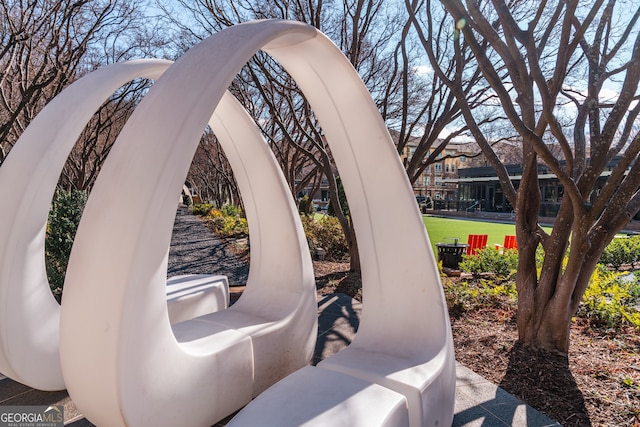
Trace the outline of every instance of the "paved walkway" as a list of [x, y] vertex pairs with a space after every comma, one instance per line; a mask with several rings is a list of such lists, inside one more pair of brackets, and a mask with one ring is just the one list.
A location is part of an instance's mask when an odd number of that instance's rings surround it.
[[[500, 426], [537, 427], [560, 425], [463, 366], [457, 365], [457, 380], [454, 427]], [[248, 267], [226, 249], [222, 243], [196, 218], [190, 215], [184, 210], [178, 210], [169, 259], [169, 276], [188, 273], [227, 274], [233, 284], [240, 285], [246, 282]], [[344, 294], [318, 295], [318, 338], [312, 361], [313, 365], [345, 347], [352, 341], [358, 328], [362, 304]], [[44, 392], [33, 389], [0, 376], [0, 405], [64, 405], [65, 425], [75, 427], [94, 427], [77, 409], [65, 391], [55, 392]], [[224, 427], [226, 419], [215, 425]]]
[[223, 274], [227, 276], [230, 285], [244, 285], [247, 280], [249, 268], [247, 264], [239, 259], [234, 253], [229, 250], [227, 245], [207, 228], [200, 219], [189, 213], [186, 207], [179, 207], [175, 219], [169, 256], [168, 277], [192, 273], [203, 274]]

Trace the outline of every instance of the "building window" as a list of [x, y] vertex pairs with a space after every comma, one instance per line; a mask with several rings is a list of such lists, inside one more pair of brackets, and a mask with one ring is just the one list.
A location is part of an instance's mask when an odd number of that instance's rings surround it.
[[448, 172], [449, 172], [449, 164], [445, 164], [445, 171]]
[[461, 156], [460, 157], [459, 156], [460, 162], [466, 162], [466, 156]]
[[436, 163], [435, 166], [435, 172], [438, 173], [442, 173], [442, 164], [440, 163]]
[[451, 172], [455, 172], [455, 164], [451, 164]]

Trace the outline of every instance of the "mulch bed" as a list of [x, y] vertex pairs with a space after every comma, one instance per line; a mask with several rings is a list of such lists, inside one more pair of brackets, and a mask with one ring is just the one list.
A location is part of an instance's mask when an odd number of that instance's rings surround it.
[[[516, 314], [512, 304], [506, 304], [502, 307], [478, 308], [468, 311], [456, 307], [454, 312], [450, 312], [455, 348], [456, 360], [566, 427], [603, 426], [640, 426], [640, 336], [633, 329], [613, 331], [594, 327], [582, 318], [572, 324], [570, 353], [568, 357], [564, 354], [532, 350], [518, 341], [515, 319]], [[348, 271], [348, 263], [314, 262], [318, 293], [344, 292], [359, 299], [360, 276]]]
[[572, 325], [570, 355], [534, 350], [518, 342], [514, 310], [501, 308], [482, 308], [469, 312], [450, 314], [457, 360], [481, 375], [565, 426], [640, 426], [640, 338], [635, 330], [629, 329], [616, 331], [593, 327], [586, 320], [578, 318]]

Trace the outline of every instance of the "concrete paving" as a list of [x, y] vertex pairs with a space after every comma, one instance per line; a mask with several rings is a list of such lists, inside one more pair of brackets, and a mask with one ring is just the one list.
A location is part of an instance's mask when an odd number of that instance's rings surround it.
[[457, 364], [456, 371], [457, 375], [455, 413], [453, 426], [477, 427], [484, 426], [528, 426], [532, 427], [553, 426], [560, 426], [560, 424], [552, 420], [523, 402], [462, 365]]

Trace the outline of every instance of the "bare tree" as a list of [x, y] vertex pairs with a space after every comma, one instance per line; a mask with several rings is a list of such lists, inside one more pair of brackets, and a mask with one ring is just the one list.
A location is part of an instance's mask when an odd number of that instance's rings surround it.
[[[193, 22], [180, 26], [180, 34], [192, 41], [237, 23], [253, 19], [292, 19], [305, 22], [321, 30], [332, 39], [358, 71], [366, 85], [374, 96], [382, 96], [391, 84], [387, 81], [395, 77], [389, 72], [391, 60], [387, 47], [392, 39], [394, 24], [389, 19], [394, 16], [386, 7], [387, 3], [380, 0], [364, 0], [327, 2], [312, 0], [291, 2], [283, 0], [267, 1], [255, 1], [239, 0], [231, 1], [199, 0], [192, 2], [178, 0]], [[330, 151], [318, 122], [303, 94], [279, 64], [265, 54], [257, 54], [240, 74], [233, 87], [234, 93], [253, 116], [267, 138], [283, 169], [294, 197], [307, 184], [317, 187], [324, 176], [328, 181], [330, 201], [343, 230], [350, 249], [351, 270], [360, 270], [356, 241], [351, 220], [341, 205], [338, 196], [337, 172]], [[194, 28], [202, 29], [200, 33], [194, 32]], [[383, 102], [377, 98], [379, 106]]]
[[[308, 136], [318, 125], [309, 109], [305, 99], [299, 92], [293, 79], [276, 64], [263, 55], [244, 69], [234, 83], [231, 90], [254, 117], [258, 118], [258, 124], [278, 160], [290, 188], [292, 195], [296, 196], [308, 187], [318, 188], [323, 174], [322, 166], [317, 160], [318, 154], [315, 139]], [[306, 109], [303, 117], [296, 113]]]
[[129, 32], [123, 30], [139, 25], [135, 21], [138, 2], [95, 0], [51, 0], [29, 1], [6, 0], [0, 4], [0, 25], [2, 29], [0, 36], [0, 85], [0, 164], [26, 127], [43, 106], [71, 82], [97, 65], [104, 65], [105, 51], [97, 54], [98, 40], [112, 51], [126, 52], [122, 37]]
[[187, 178], [188, 182], [192, 185], [197, 195], [203, 200], [211, 202], [216, 206], [220, 207], [226, 204], [242, 205], [239, 197], [238, 188], [231, 168], [214, 134], [208, 128], [198, 147]]
[[71, 152], [63, 169], [58, 186], [62, 188], [89, 191], [93, 185], [102, 166], [117, 136], [139, 102], [150, 86], [150, 81], [143, 79], [137, 79], [120, 88], [112, 97], [104, 103], [94, 115], [83, 131]]
[[[519, 340], [532, 347], [568, 352], [570, 321], [578, 307], [603, 249], [640, 209], [640, 162], [637, 162], [640, 144], [637, 122], [640, 110], [638, 87], [640, 75], [640, 34], [638, 27], [640, 8], [636, 3], [611, 0], [597, 0], [589, 3], [567, 0], [535, 2], [524, 0], [509, 2], [498, 0], [464, 3], [459, 0], [441, 1], [450, 14], [451, 43], [456, 51], [457, 70], [470, 60], [477, 62], [509, 120], [520, 136], [523, 156], [522, 180], [516, 189], [478, 124], [454, 69], [452, 75], [440, 75], [455, 95], [468, 127], [495, 169], [507, 198], [516, 209], [516, 229], [519, 252], [519, 262], [517, 275]], [[548, 235], [538, 223], [541, 198], [538, 177], [538, 165], [541, 161], [553, 172], [564, 188], [564, 195], [552, 232]], [[566, 130], [561, 107], [568, 99], [575, 107], [574, 125]], [[539, 244], [545, 250], [542, 270], [538, 276], [535, 258]], [[620, 91], [614, 99], [605, 99], [604, 93], [612, 83]], [[422, 26], [415, 16], [420, 12], [408, 3], [416, 26]], [[551, 147], [560, 147], [563, 156], [557, 156]], [[473, 54], [473, 59], [463, 55], [467, 47]]]
[[[446, 146], [457, 137], [468, 134], [469, 130], [462, 119], [462, 113], [455, 96], [448, 85], [437, 75], [449, 75], [455, 72], [470, 108], [480, 117], [478, 123], [482, 127], [497, 127], [507, 118], [493, 107], [493, 92], [474, 61], [468, 61], [458, 70], [456, 53], [449, 42], [450, 34], [446, 25], [449, 18], [443, 9], [427, 0], [416, 1], [409, 6], [411, 11], [425, 10], [424, 17], [413, 12], [403, 26], [397, 45], [394, 66], [400, 78], [394, 81], [399, 87], [388, 87], [381, 110], [390, 127], [397, 130], [397, 149], [400, 154], [410, 143], [414, 151], [411, 157], [406, 159], [405, 168], [411, 184], [417, 181], [427, 166], [449, 156], [443, 156]], [[465, 46], [461, 56], [468, 59], [473, 55]], [[463, 153], [468, 157], [479, 153]], [[421, 24], [414, 25], [413, 20]], [[423, 32], [423, 26], [429, 30]]]

